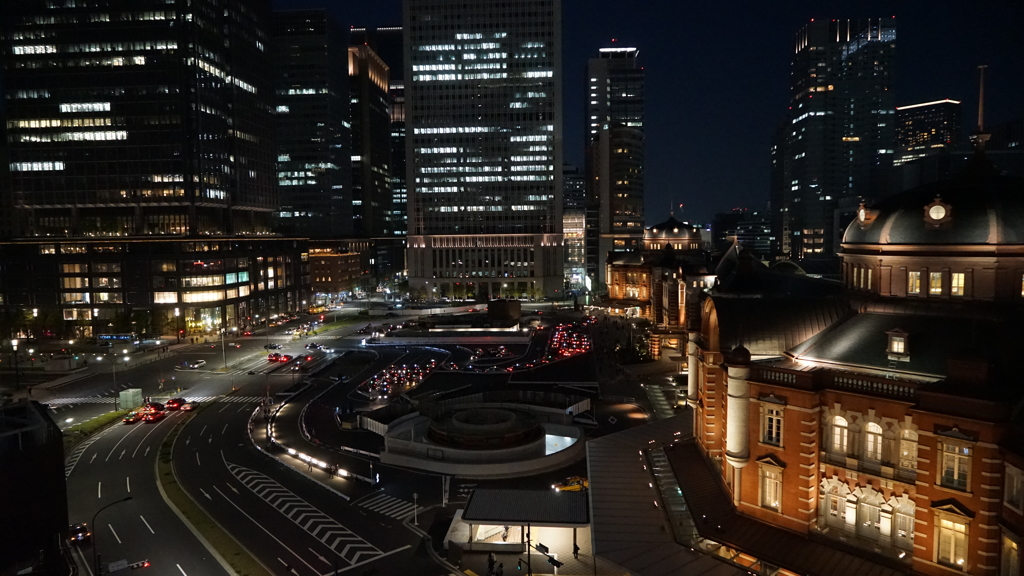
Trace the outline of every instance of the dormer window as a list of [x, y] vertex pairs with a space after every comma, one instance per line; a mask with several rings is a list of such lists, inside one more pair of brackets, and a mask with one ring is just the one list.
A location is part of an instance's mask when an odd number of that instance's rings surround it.
[[951, 212], [951, 207], [947, 204], [941, 201], [940, 197], [936, 197], [932, 203], [925, 206], [924, 211], [924, 220], [926, 224], [936, 228], [950, 222]]
[[888, 340], [887, 352], [889, 360], [909, 361], [908, 333], [898, 328], [887, 332]]

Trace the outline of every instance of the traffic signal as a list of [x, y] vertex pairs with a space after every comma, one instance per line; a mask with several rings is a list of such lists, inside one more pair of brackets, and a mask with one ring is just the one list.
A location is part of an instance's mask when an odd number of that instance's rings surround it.
[[518, 562], [517, 570], [520, 571], [522, 570], [522, 559], [519, 559]]
[[133, 563], [128, 566], [133, 570], [141, 568], [146, 568], [150, 567], [150, 562], [147, 560], [137, 562]]
[[563, 566], [564, 564], [563, 562], [559, 561], [552, 557], [548, 557], [548, 563], [552, 565], [553, 567], [557, 568]]
[[320, 320], [323, 321], [325, 319], [325, 315], [321, 314], [320, 316]]

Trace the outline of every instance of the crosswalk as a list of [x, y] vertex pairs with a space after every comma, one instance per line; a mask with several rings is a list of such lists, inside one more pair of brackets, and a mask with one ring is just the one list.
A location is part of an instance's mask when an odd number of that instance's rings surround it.
[[[358, 505], [378, 513], [386, 515], [396, 519], [403, 520], [413, 514], [413, 510], [417, 507], [412, 503], [388, 495], [383, 492], [364, 501], [358, 503]], [[417, 511], [422, 512], [424, 507], [418, 507]]]
[[[82, 398], [60, 398], [51, 400], [45, 403], [51, 408], [81, 404], [103, 404], [105, 403], [113, 405], [114, 398], [110, 397], [84, 397]], [[243, 403], [260, 402], [265, 397], [257, 396], [207, 396], [193, 397], [183, 396], [187, 401], [210, 402], [217, 400], [224, 402]], [[153, 401], [159, 402], [164, 401], [168, 398], [157, 398], [153, 397]]]
[[225, 461], [228, 468], [241, 483], [312, 536], [322, 542], [344, 560], [353, 565], [366, 562], [386, 554], [375, 547], [278, 483], [262, 473]]

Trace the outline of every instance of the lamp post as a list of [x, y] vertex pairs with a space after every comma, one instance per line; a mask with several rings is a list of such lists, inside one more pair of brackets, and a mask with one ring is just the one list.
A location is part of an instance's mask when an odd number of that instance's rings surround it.
[[99, 576], [103, 573], [100, 566], [100, 557], [97, 552], [98, 544], [97, 539], [99, 531], [96, 528], [95, 521], [100, 512], [114, 505], [127, 501], [132, 500], [132, 496], [128, 496], [120, 500], [111, 503], [99, 509], [92, 518], [93, 534], [93, 565], [95, 570], [94, 575]]
[[223, 364], [225, 370], [227, 369], [226, 356], [225, 337], [226, 327], [221, 327], [221, 333], [222, 355]]
[[180, 344], [180, 323], [179, 319], [180, 315], [180, 311], [179, 307], [174, 309], [175, 324], [174, 328], [177, 340], [177, 344]]
[[417, 501], [418, 497], [418, 493], [414, 493], [413, 495], [414, 501], [414, 525], [418, 525], [418, 516], [417, 514], [418, 510]]
[[12, 339], [11, 342], [13, 350], [14, 355], [15, 371], [15, 388], [16, 390], [20, 389], [20, 384], [18, 364], [18, 339]]

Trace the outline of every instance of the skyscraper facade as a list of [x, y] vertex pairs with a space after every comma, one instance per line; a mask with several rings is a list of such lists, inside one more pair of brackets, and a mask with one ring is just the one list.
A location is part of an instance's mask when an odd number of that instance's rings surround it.
[[520, 295], [560, 295], [563, 291], [561, 149], [561, 8], [559, 0], [511, 0], [506, 3], [405, 0], [406, 115], [409, 200], [408, 266], [410, 288], [434, 296], [449, 292], [482, 299], [505, 292]]
[[367, 44], [348, 47], [348, 66], [351, 89], [351, 103], [353, 134], [353, 141], [351, 161], [352, 171], [354, 236], [364, 238], [390, 235], [391, 209], [392, 204], [390, 163], [391, 157], [391, 116], [388, 89], [389, 67]]
[[3, 2], [5, 99], [7, 106], [10, 181], [19, 236], [215, 235], [264, 233], [278, 200], [274, 180], [272, 94], [269, 39], [265, 29], [270, 2], [253, 0], [197, 0], [183, 12], [161, 0], [141, 0], [128, 4]]
[[563, 163], [563, 227], [564, 249], [564, 272], [567, 290], [579, 290], [587, 288], [586, 249], [586, 178], [578, 167]]
[[639, 248], [643, 236], [644, 184], [644, 70], [638, 63], [638, 49], [627, 47], [600, 48], [598, 57], [589, 59], [587, 73], [587, 171], [590, 203], [597, 218], [596, 224], [587, 233], [596, 236], [596, 252], [588, 253], [589, 267], [597, 271], [596, 282], [604, 282], [604, 260], [611, 251], [633, 250]]
[[277, 137], [277, 177], [280, 194], [280, 208], [276, 214], [275, 228], [280, 231], [325, 238], [349, 235], [353, 232], [351, 173], [349, 163], [351, 144], [351, 125], [349, 121], [348, 78], [344, 71], [346, 43], [344, 31], [322, 10], [275, 11], [273, 22], [275, 65], [275, 102]]
[[896, 107], [896, 137], [897, 149], [893, 164], [897, 166], [923, 157], [937, 154], [944, 150], [951, 151], [959, 146], [961, 138], [961, 102], [947, 99], [936, 101]]
[[[780, 245], [790, 245], [786, 258], [833, 258], [838, 247], [838, 235], [850, 221], [836, 215], [840, 211], [852, 220], [854, 210], [847, 210], [847, 199], [871, 198], [886, 190], [895, 146], [895, 111], [893, 85], [895, 75], [896, 19], [812, 20], [796, 34], [791, 73], [791, 95], [786, 127], [775, 141], [775, 150], [784, 150], [782, 186], [773, 186], [772, 210], [785, 212], [788, 219], [788, 238], [780, 240]], [[773, 214], [774, 236], [781, 238], [783, 219]]]

